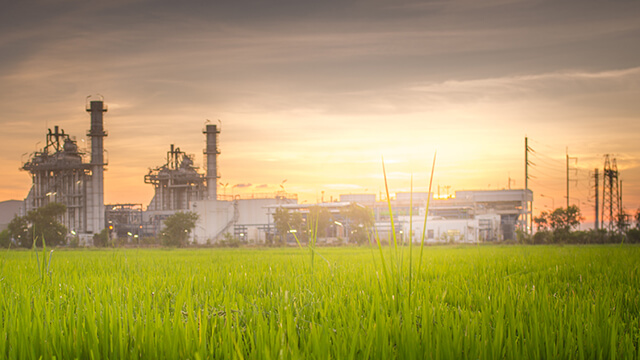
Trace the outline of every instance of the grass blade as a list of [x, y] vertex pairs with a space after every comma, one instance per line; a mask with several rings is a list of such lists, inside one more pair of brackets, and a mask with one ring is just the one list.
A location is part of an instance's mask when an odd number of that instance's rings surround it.
[[434, 154], [434, 156], [431, 171], [428, 194], [427, 203], [425, 214], [423, 230], [421, 244], [419, 262], [418, 269], [421, 269], [422, 263], [424, 245], [425, 237], [427, 226], [427, 219], [428, 215], [431, 196], [432, 187], [432, 183], [435, 166], [437, 151]]

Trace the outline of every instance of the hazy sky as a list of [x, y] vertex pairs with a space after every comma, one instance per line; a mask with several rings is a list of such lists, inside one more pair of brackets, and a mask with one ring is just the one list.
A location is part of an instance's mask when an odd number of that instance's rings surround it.
[[105, 116], [109, 165], [105, 177], [105, 201], [149, 204], [154, 190], [142, 180], [150, 167], [162, 166], [171, 143], [194, 155], [201, 167], [205, 120], [222, 121], [220, 171], [227, 193], [274, 192], [286, 178], [285, 189], [310, 202], [344, 193], [377, 193], [383, 190], [381, 156], [385, 157], [391, 191], [408, 191], [412, 172], [415, 191], [426, 191], [433, 152], [438, 151], [434, 185], [459, 190], [507, 188], [524, 188], [524, 136], [534, 150], [531, 186], [538, 211], [565, 203], [565, 150], [578, 159], [571, 162], [571, 198], [592, 216], [590, 171], [603, 166], [603, 154], [613, 154], [622, 173], [624, 206], [633, 213], [640, 205], [640, 1], [473, 1], [194, 1], [9, 1], [0, 13], [0, 170], [0, 200], [25, 198], [31, 185], [28, 173], [18, 170], [31, 152], [42, 147], [47, 127], [59, 126], [82, 142], [89, 127], [89, 115], [84, 111], [86, 95], [102, 94], [109, 109]]

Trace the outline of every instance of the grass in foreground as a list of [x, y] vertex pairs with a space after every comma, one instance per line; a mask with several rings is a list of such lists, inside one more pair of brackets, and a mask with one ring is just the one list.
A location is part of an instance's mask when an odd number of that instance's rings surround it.
[[[190, 358], [382, 358], [532, 359], [547, 358], [639, 358], [640, 318], [640, 247], [630, 246], [562, 247], [482, 247], [441, 247], [425, 249], [421, 269], [415, 267], [418, 254], [414, 254], [411, 286], [386, 291], [378, 249], [362, 248], [319, 249], [325, 260], [312, 263], [308, 252], [300, 249], [127, 250], [77, 251], [55, 251], [48, 265], [47, 273], [42, 274], [42, 253], [37, 261], [34, 252], [13, 251], [5, 253], [0, 275], [0, 358], [150, 358], [165, 359]], [[409, 272], [400, 270], [398, 276], [407, 277]]]

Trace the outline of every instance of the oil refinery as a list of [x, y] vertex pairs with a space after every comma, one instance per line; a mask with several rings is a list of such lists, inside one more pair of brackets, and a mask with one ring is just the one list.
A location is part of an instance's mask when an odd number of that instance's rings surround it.
[[250, 238], [263, 242], [271, 227], [266, 205], [297, 203], [297, 195], [283, 192], [271, 194], [253, 194], [249, 196], [218, 196], [217, 191], [218, 180], [217, 157], [220, 153], [218, 142], [220, 130], [216, 124], [206, 124], [203, 133], [206, 139], [206, 146], [203, 152], [206, 166], [204, 174], [195, 165], [194, 156], [183, 152], [172, 143], [166, 157], [166, 163], [151, 169], [144, 177], [144, 182], [154, 187], [154, 195], [147, 207], [143, 208], [142, 204], [104, 204], [104, 172], [106, 167], [104, 141], [107, 134], [104, 128], [103, 114], [108, 110], [102, 99], [92, 101], [88, 98], [87, 111], [91, 116], [90, 129], [87, 134], [91, 143], [90, 155], [82, 152], [73, 138], [57, 125], [48, 131], [44, 148], [32, 154], [29, 160], [23, 164], [22, 169], [29, 172], [32, 178], [32, 186], [25, 200], [25, 212], [41, 207], [51, 202], [58, 202], [66, 205], [67, 211], [60, 221], [84, 245], [92, 245], [94, 235], [108, 227], [113, 237], [136, 239], [160, 235], [164, 218], [181, 211], [192, 211], [200, 215], [198, 225], [194, 231], [192, 240], [197, 243], [214, 243], [226, 233], [242, 238]]
[[[159, 237], [162, 233], [164, 219], [177, 212], [191, 211], [198, 214], [198, 221], [191, 235], [191, 242], [198, 244], [215, 244], [228, 234], [246, 243], [263, 244], [276, 234], [272, 216], [276, 209], [282, 207], [307, 215], [311, 206], [323, 206], [339, 219], [340, 209], [353, 202], [371, 208], [379, 233], [385, 233], [390, 219], [387, 202], [376, 201], [374, 194], [349, 194], [340, 196], [340, 201], [316, 204], [298, 204], [297, 195], [279, 191], [274, 193], [241, 195], [218, 195], [217, 190], [219, 178], [217, 158], [220, 153], [219, 144], [220, 126], [207, 123], [202, 131], [206, 144], [203, 150], [204, 169], [197, 168], [194, 155], [186, 153], [174, 144], [170, 144], [165, 163], [149, 169], [146, 175], [140, 175], [145, 183], [153, 187], [154, 195], [146, 207], [137, 203], [104, 204], [104, 173], [106, 166], [104, 140], [107, 135], [102, 117], [108, 110], [102, 98], [96, 99], [89, 97], [85, 108], [90, 115], [90, 127], [86, 135], [90, 141], [90, 149], [88, 153], [79, 148], [75, 139], [58, 126], [48, 130], [45, 147], [33, 153], [21, 168], [32, 176], [32, 186], [24, 202], [24, 212], [33, 210], [52, 202], [66, 204], [67, 210], [60, 220], [81, 245], [89, 246], [93, 244], [94, 235], [107, 228], [112, 237], [123, 239], [134, 244], [147, 237]], [[417, 229], [421, 219], [409, 214], [424, 216], [429, 200], [429, 227], [426, 234], [427, 241], [445, 241], [468, 242], [514, 239], [516, 229], [529, 229], [530, 212], [533, 195], [529, 189], [517, 190], [471, 191], [457, 191], [455, 196], [443, 199], [428, 193], [405, 194], [399, 192], [392, 201], [393, 215], [402, 237], [414, 242], [419, 236], [415, 233], [409, 234], [409, 229]], [[349, 231], [340, 221], [336, 221], [330, 236], [335, 239], [349, 237]]]
[[102, 99], [89, 101], [86, 110], [91, 116], [90, 129], [87, 134], [91, 143], [90, 161], [85, 161], [85, 153], [80, 152], [77, 143], [67, 134], [57, 126], [46, 134], [46, 145], [42, 150], [34, 153], [29, 161], [22, 165], [22, 169], [28, 171], [32, 178], [32, 186], [25, 200], [25, 210], [29, 211], [40, 207], [52, 202], [58, 202], [66, 205], [67, 211], [61, 220], [64, 225], [79, 236], [82, 242], [90, 244], [94, 233], [98, 233], [105, 228], [104, 193], [104, 171], [106, 164], [104, 156], [104, 139], [107, 135], [103, 125], [103, 113], [107, 111]]

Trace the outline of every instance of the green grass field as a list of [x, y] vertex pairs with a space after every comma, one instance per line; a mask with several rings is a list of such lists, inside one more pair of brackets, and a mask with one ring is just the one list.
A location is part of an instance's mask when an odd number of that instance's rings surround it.
[[319, 248], [315, 254], [305, 249], [226, 249], [164, 250], [126, 249], [104, 250], [8, 251], [2, 254], [0, 269], [0, 358], [124, 359], [133, 358], [166, 359], [243, 358], [285, 359], [412, 358], [477, 359], [640, 358], [640, 246], [513, 246], [425, 247], [421, 269], [416, 249], [410, 261], [408, 247], [399, 254], [385, 247], [381, 254], [378, 248]]

